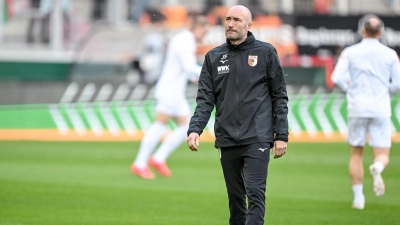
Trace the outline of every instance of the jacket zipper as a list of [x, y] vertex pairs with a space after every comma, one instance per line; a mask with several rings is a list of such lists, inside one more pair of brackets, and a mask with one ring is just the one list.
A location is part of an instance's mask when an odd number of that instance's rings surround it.
[[[237, 142], [239, 142], [239, 123], [238, 118], [239, 120], [239, 79], [238, 66], [238, 62], [236, 65], [236, 83], [237, 89], [236, 87], [237, 92], [236, 99], [237, 104], [235, 105], [237, 106], [236, 109], [236, 122], [237, 128], [236, 133], [237, 137], [236, 138]], [[238, 54], [237, 56], [239, 56]]]

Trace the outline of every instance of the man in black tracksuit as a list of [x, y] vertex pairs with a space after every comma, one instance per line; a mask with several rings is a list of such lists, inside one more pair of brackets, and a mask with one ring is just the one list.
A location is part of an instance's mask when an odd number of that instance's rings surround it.
[[[199, 138], [209, 119], [214, 106], [216, 107], [215, 132], [216, 139], [215, 146], [220, 152], [221, 162], [229, 199], [230, 219], [230, 225], [258, 225], [264, 223], [266, 181], [270, 149], [273, 148], [274, 159], [285, 155], [288, 138], [287, 104], [288, 100], [284, 76], [274, 47], [267, 43], [256, 40], [250, 31], [251, 25], [251, 14], [248, 8], [239, 5], [231, 7], [225, 19], [225, 31], [227, 39], [226, 43], [209, 51], [206, 55], [202, 69], [198, 86], [197, 106], [189, 126], [187, 144], [192, 151], [198, 151]], [[248, 205], [245, 203], [247, 195]]]

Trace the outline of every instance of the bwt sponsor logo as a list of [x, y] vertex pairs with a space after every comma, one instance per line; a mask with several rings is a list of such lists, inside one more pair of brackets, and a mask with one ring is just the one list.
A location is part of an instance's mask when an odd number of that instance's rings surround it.
[[[297, 26], [296, 29], [296, 41], [298, 45], [307, 45], [315, 47], [326, 46], [348, 46], [354, 44], [359, 41], [361, 37], [359, 32], [348, 29], [328, 29], [324, 27], [321, 27], [317, 29], [313, 29], [307, 28], [303, 26]], [[400, 47], [400, 31], [395, 30], [387, 27], [384, 31], [382, 36], [380, 40], [383, 44], [387, 45], [392, 48]]]
[[219, 66], [217, 67], [218, 71], [218, 75], [219, 74], [229, 73], [230, 72], [229, 69], [229, 65], [225, 65], [227, 66]]
[[296, 38], [297, 44], [302, 45], [309, 45], [314, 47], [325, 46], [345, 46], [353, 44], [359, 39], [357, 34], [358, 33], [349, 29], [328, 29], [321, 27], [318, 29], [310, 29], [302, 26], [298, 26], [296, 30]]

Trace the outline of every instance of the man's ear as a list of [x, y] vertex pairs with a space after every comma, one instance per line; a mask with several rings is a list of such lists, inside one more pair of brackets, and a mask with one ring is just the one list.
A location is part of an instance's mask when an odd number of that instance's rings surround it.
[[381, 29], [378, 34], [378, 38], [380, 38], [382, 36], [383, 32], [383, 30]]
[[247, 31], [249, 31], [251, 29], [252, 25], [251, 21], [250, 23], [248, 23], [247, 27]]

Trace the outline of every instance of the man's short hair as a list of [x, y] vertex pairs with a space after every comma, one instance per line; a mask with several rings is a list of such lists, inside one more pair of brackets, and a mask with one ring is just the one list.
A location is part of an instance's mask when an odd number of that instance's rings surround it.
[[197, 16], [193, 16], [189, 19], [191, 20], [190, 25], [190, 29], [193, 29], [198, 26], [201, 27], [205, 27], [209, 25], [209, 23], [206, 17], [201, 15], [195, 15]]
[[[364, 23], [363, 26], [366, 33], [370, 36], [377, 36], [381, 30], [382, 30], [384, 25], [383, 26], [383, 21], [378, 17], [374, 15], [369, 15], [364, 19]], [[371, 24], [370, 19], [372, 18], [376, 18], [379, 22], [378, 24]]]

